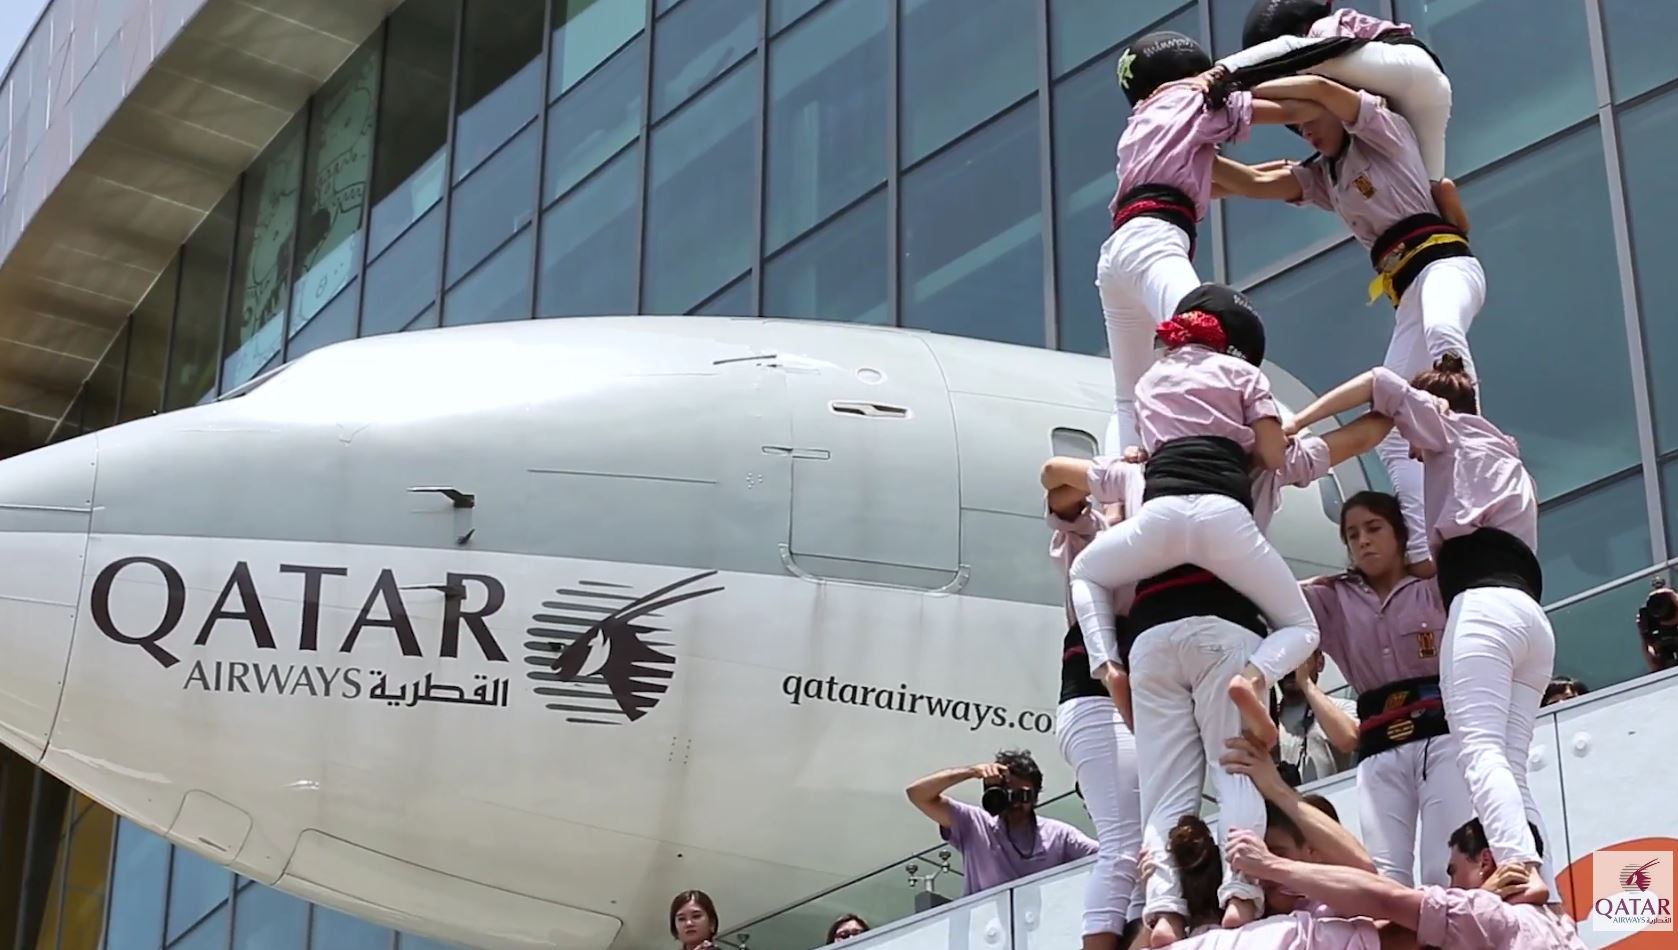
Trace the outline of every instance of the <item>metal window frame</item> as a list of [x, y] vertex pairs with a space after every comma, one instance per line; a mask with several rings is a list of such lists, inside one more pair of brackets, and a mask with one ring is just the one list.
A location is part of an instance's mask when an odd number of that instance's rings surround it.
[[[366, 304], [366, 279], [371, 241], [371, 214], [374, 203], [373, 186], [378, 170], [378, 145], [382, 124], [381, 120], [390, 67], [389, 45], [392, 14], [385, 17], [376, 30], [379, 60], [369, 140], [369, 155], [361, 218], [359, 223], [360, 251], [355, 276], [356, 311], [352, 332], [352, 340], [362, 337]], [[351, 292], [352, 288], [345, 288], [345, 292]]]
[[887, 326], [903, 326], [901, 258], [902, 250], [901, 222], [902, 210], [901, 130], [902, 112], [901, 106], [902, 0], [888, 0], [887, 45], [886, 160], [886, 290]]
[[[540, 60], [543, 73], [541, 84], [542, 92], [536, 123], [536, 171], [534, 178], [531, 222], [527, 226], [535, 229], [532, 236], [532, 250], [527, 285], [528, 320], [542, 316], [538, 311], [539, 294], [538, 285], [541, 275], [543, 192], [546, 176], [549, 114], [556, 97], [551, 101], [553, 81], [553, 37], [556, 0], [542, 0], [544, 8]], [[614, 56], [615, 51], [597, 64], [597, 69]], [[522, 126], [518, 133], [509, 139], [509, 143], [525, 130]]]
[[447, 288], [446, 271], [449, 244], [448, 234], [453, 198], [457, 184], [454, 180], [455, 156], [458, 122], [459, 89], [464, 52], [464, 35], [467, 0], [457, 0], [456, 5], [449, 83], [448, 120], [444, 146], [443, 193], [434, 207], [440, 206], [442, 232], [437, 257], [433, 304], [438, 313], [438, 326], [443, 326], [445, 318], [444, 294]]
[[1043, 285], [1043, 347], [1052, 350], [1059, 350], [1058, 261], [1058, 211], [1055, 200], [1055, 153], [1053, 141], [1054, 128], [1051, 12], [1049, 0], [1039, 0], [1036, 43], [1039, 108], [1040, 219], [1042, 227]]
[[[759, 62], [759, 101], [755, 124], [754, 176], [755, 224], [749, 278], [751, 315], [761, 314], [763, 307], [764, 275], [764, 253], [766, 241], [767, 213], [768, 116], [770, 109], [770, 30], [771, 0], [760, 0], [758, 42], [755, 54]], [[648, 89], [648, 97], [650, 101], [652, 89]], [[816, 8], [826, 5], [820, 2]]]
[[646, 52], [642, 115], [638, 131], [638, 146], [641, 151], [634, 263], [635, 271], [635, 309], [638, 314], [645, 310], [646, 288], [646, 245], [650, 184], [652, 100], [658, 12], [655, 0], [645, 0], [644, 32], [646, 39]]

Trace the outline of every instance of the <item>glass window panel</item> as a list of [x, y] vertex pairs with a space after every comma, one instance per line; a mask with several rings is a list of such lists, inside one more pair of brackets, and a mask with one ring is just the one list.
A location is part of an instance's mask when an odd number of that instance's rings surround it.
[[1618, 102], [1629, 99], [1678, 76], [1678, 58], [1673, 55], [1670, 39], [1678, 33], [1678, 4], [1645, 0], [1601, 0], [1610, 76], [1614, 97]]
[[1666, 524], [1668, 556], [1678, 555], [1678, 457], [1661, 464], [1660, 471], [1663, 493], [1663, 506]]
[[94, 807], [75, 823], [71, 839], [58, 950], [97, 950], [104, 924], [104, 911], [112, 841], [116, 819], [114, 814], [101, 807]]
[[538, 315], [546, 317], [634, 312], [636, 305], [636, 246], [641, 168], [641, 149], [630, 148], [543, 215], [541, 238], [541, 263]]
[[434, 305], [428, 308], [407, 325], [403, 327], [401, 331], [418, 330], [436, 328], [440, 325], [438, 308]]
[[553, 19], [552, 53], [549, 98], [556, 97], [575, 85], [640, 31], [644, 25], [646, 9], [644, 0], [553, 0]]
[[884, 180], [887, 172], [886, 137], [888, 48], [887, 33], [890, 0], [837, 0], [775, 41], [770, 54], [767, 191], [767, 250], [773, 251]]
[[164, 405], [165, 411], [198, 404], [201, 399], [215, 389], [219, 347], [227, 296], [229, 269], [235, 228], [233, 220], [238, 197], [236, 191], [226, 196], [188, 239], [182, 253], [179, 299], [174, 324]]
[[638, 137], [642, 120], [645, 82], [645, 42], [638, 39], [551, 108], [548, 121], [544, 192], [544, 206], [560, 196]]
[[751, 274], [744, 275], [691, 311], [693, 315], [710, 316], [751, 316]]
[[[1280, 201], [1230, 198], [1219, 202], [1223, 209], [1227, 250], [1227, 264], [1233, 283], [1243, 283], [1284, 258], [1297, 254], [1314, 243], [1335, 237], [1349, 237], [1349, 232], [1336, 214], [1310, 206], [1293, 206]], [[1314, 152], [1302, 139], [1279, 126], [1254, 127], [1247, 141], [1227, 145], [1226, 152], [1232, 159], [1252, 165], [1283, 157], [1302, 161]], [[1210, 238], [1209, 219], [1201, 225], [1202, 233]]]
[[115, 865], [112, 877], [108, 933], [105, 945], [106, 950], [156, 950], [163, 940], [164, 913], [170, 848], [165, 840], [127, 821], [118, 823]]
[[172, 941], [229, 898], [232, 875], [228, 869], [212, 862], [184, 848], [175, 847], [170, 876], [170, 889], [168, 907], [167, 941]]
[[[1116, 40], [1137, 34], [1181, 5], [1181, 0], [1049, 0], [1050, 32], [1050, 57], [1054, 75], [1059, 76], [1075, 68], [1114, 44]], [[1117, 95], [1117, 84], [1114, 78], [1117, 56], [1115, 51], [1107, 60], [1107, 76]], [[1198, 36], [1198, 27], [1187, 31], [1167, 26], [1191, 36]], [[1189, 9], [1191, 16], [1195, 13], [1192, 3]]]
[[[1059, 349], [1089, 354], [1105, 353], [1107, 345], [1094, 273], [1099, 249], [1111, 232], [1111, 216], [1106, 207], [1116, 191], [1116, 142], [1130, 109], [1116, 82], [1113, 60], [1104, 57], [1056, 84], [1052, 94], [1057, 216], [1057, 274], [1060, 321]], [[1160, 27], [1199, 37], [1198, 13], [1192, 5]], [[1198, 247], [1194, 266], [1204, 279], [1212, 279], [1212, 251], [1209, 239]], [[1210, 235], [1210, 224], [1202, 224], [1202, 234]]]
[[652, 133], [644, 269], [646, 294], [641, 308], [648, 313], [683, 313], [730, 276], [750, 267], [754, 240], [754, 187], [755, 119], [758, 109], [758, 70], [755, 62], [729, 76]]
[[214, 914], [205, 919], [186, 936], [172, 946], [169, 950], [224, 950], [229, 941], [230, 904], [224, 903]]
[[820, 5], [823, 0], [770, 0], [770, 33], [778, 32], [811, 10]]
[[1641, 577], [1578, 603], [1549, 614], [1556, 641], [1555, 675], [1576, 677], [1594, 691], [1634, 679], [1649, 672], [1643, 656], [1635, 622], [1636, 613], [1650, 591], [1650, 580]]
[[306, 902], [266, 886], [255, 884], [244, 887], [237, 896], [233, 950], [302, 950], [307, 936], [309, 906]]
[[480, 172], [460, 185], [450, 207], [447, 283], [452, 284], [528, 224], [533, 219], [539, 140], [534, 125], [482, 167]]
[[444, 183], [449, 101], [457, 0], [405, 0], [389, 20], [375, 153], [369, 253], [377, 254], [442, 198]]
[[1029, 345], [1044, 344], [1042, 235], [1037, 102], [1031, 101], [905, 176], [902, 186], [902, 322], [905, 326]]
[[1572, 0], [1432, 0], [1427, 4], [1426, 42], [1449, 69], [1454, 98], [1448, 136], [1447, 170], [1451, 175], [1461, 175], [1550, 135], [1592, 114], [1596, 97], [1589, 47], [1585, 4]]
[[361, 335], [366, 336], [398, 330], [415, 314], [435, 301], [437, 288], [436, 277], [442, 238], [442, 211], [436, 208], [368, 267]]
[[668, 10], [682, 1], [680, 0], [657, 0], [655, 11], [655, 15], [661, 15]]
[[369, 174], [380, 57], [376, 42], [357, 51], [317, 95], [310, 123], [298, 244], [299, 264], [293, 295], [290, 336], [294, 337], [358, 275], [361, 264], [361, 225]]
[[180, 258], [178, 253], [153, 285], [134, 312], [131, 321], [131, 336], [121, 409], [121, 422], [155, 414], [161, 408], [168, 346], [177, 289]]
[[974, 2], [970, 0], [902, 0], [900, 40], [902, 54], [901, 67], [902, 162], [906, 167], [1027, 95], [1037, 86], [1037, 30], [1038, 4], [1025, 2]]
[[1650, 529], [1642, 476], [1638, 473], [1542, 510], [1539, 525], [1539, 552], [1543, 568], [1544, 600], [1554, 602], [1648, 566], [1651, 562]]
[[887, 198], [883, 190], [791, 246], [768, 263], [765, 272], [763, 315], [775, 317], [797, 317], [887, 325], [891, 321], [887, 303]]
[[[1463, 186], [1463, 200], [1474, 218], [1473, 246], [1490, 280], [1487, 302], [1471, 338], [1476, 364], [1486, 383], [1481, 401], [1491, 419], [1520, 442], [1524, 461], [1547, 499], [1638, 463], [1639, 456], [1620, 303], [1621, 295], [1609, 210], [1609, 198], [1600, 133], [1594, 123]], [[1557, 380], [1572, 380], [1567, 399], [1556, 399]], [[1565, 235], [1565, 240], [1534, 240], [1541, 235]]]
[[[1663, 451], [1678, 447], [1678, 372], [1672, 371], [1672, 354], [1678, 354], [1678, 321], [1673, 318], [1671, 303], [1678, 292], [1678, 269], [1671, 266], [1672, 253], [1678, 242], [1678, 181], [1671, 172], [1671, 150], [1678, 149], [1678, 92], [1666, 92], [1621, 114], [1619, 121], [1620, 143], [1642, 321], [1658, 447]], [[1619, 307], [1610, 308], [1617, 319]]]
[[[60, 911], [66, 879], [66, 864], [68, 855], [67, 836], [72, 821], [68, 809], [60, 811], [60, 820], [54, 822], [58, 829], [50, 845], [51, 851], [45, 855], [38, 856], [37, 860], [51, 859], [52, 868], [47, 879], [47, 892], [40, 899], [40, 917], [36, 927], [36, 950], [56, 950], [60, 933]], [[14, 942], [14, 947], [21, 945], [23, 941]], [[19, 930], [28, 931], [27, 924]]]
[[352, 284], [316, 314], [314, 318], [291, 339], [286, 354], [286, 360], [294, 360], [316, 349], [334, 343], [351, 339], [356, 336], [356, 317], [359, 300], [359, 287]]
[[116, 335], [85, 384], [85, 405], [82, 425], [88, 431], [95, 431], [115, 424], [121, 395], [129, 329], [126, 324]]
[[234, 273], [234, 288], [224, 349], [223, 392], [250, 380], [264, 363], [280, 352], [283, 317], [287, 310], [294, 236], [302, 174], [303, 131], [301, 117], [289, 124], [259, 161], [245, 174]]
[[459, 950], [454, 945], [446, 944], [429, 938], [419, 937], [407, 934], [400, 934], [399, 950]]
[[314, 910], [311, 932], [313, 947], [329, 947], [333, 950], [389, 950], [393, 940], [393, 931], [318, 904]]
[[760, 0], [696, 0], [658, 23], [653, 78], [653, 117], [655, 121], [674, 109], [755, 50], [758, 41]]
[[524, 232], [445, 295], [444, 322], [448, 325], [496, 322], [530, 317], [530, 286], [533, 244], [535, 228], [527, 228]]
[[460, 82], [458, 91], [454, 178], [457, 183], [537, 114], [543, 100], [542, 38], [545, 0], [466, 0]]

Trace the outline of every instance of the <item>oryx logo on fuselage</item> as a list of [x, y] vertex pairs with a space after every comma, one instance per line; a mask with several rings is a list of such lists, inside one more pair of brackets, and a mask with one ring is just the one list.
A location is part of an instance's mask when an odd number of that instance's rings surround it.
[[626, 585], [580, 580], [575, 588], [556, 589], [558, 599], [545, 601], [528, 632], [534, 639], [526, 643], [534, 692], [546, 700], [546, 708], [566, 713], [568, 722], [595, 724], [620, 724], [641, 718], [661, 701], [672, 677], [676, 660], [669, 643], [648, 639], [651, 634], [670, 632], [667, 628], [642, 622], [660, 619], [660, 610], [725, 589], [721, 586], [683, 590], [694, 583], [714, 576], [718, 572], [709, 570], [637, 597]]

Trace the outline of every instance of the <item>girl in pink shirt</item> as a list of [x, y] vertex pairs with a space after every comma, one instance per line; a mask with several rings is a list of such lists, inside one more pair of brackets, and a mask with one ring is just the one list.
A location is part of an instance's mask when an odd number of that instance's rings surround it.
[[1460, 745], [1458, 762], [1498, 863], [1525, 865], [1541, 880], [1543, 865], [1528, 820], [1544, 834], [1543, 821], [1527, 782], [1527, 763], [1541, 697], [1553, 673], [1555, 639], [1541, 605], [1542, 573], [1536, 554], [1538, 511], [1536, 485], [1522, 463], [1516, 442], [1479, 415], [1474, 385], [1461, 359], [1449, 353], [1409, 383], [1380, 366], [1334, 389], [1301, 411], [1289, 427], [1295, 429], [1366, 403], [1391, 419], [1423, 463], [1426, 522], [1447, 614], [1440, 661], [1444, 709]]
[[1186, 81], [1210, 68], [1212, 60], [1192, 38], [1163, 30], [1142, 37], [1125, 50], [1118, 63], [1118, 80], [1133, 109], [1117, 145], [1117, 190], [1110, 205], [1114, 229], [1100, 251], [1097, 276], [1115, 379], [1115, 415], [1107, 430], [1103, 449], [1112, 456], [1139, 442], [1133, 389], [1153, 359], [1152, 340], [1155, 327], [1173, 316], [1181, 299], [1201, 283], [1192, 265], [1197, 222], [1203, 218], [1212, 198], [1212, 162], [1222, 142], [1244, 140], [1252, 124], [1285, 124], [1305, 121], [1321, 112], [1318, 106], [1300, 101], [1281, 103], [1258, 99], [1245, 92], [1232, 93], [1219, 108], [1209, 107], [1201, 85]]

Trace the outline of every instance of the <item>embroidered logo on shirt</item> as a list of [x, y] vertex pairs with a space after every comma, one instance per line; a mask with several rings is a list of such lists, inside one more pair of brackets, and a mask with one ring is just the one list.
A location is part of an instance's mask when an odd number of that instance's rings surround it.
[[1375, 189], [1367, 174], [1368, 173], [1359, 174], [1353, 181], [1353, 185], [1366, 200], [1374, 197]]
[[1436, 636], [1433, 631], [1424, 629], [1418, 632], [1418, 656], [1423, 659], [1433, 659], [1437, 654]]

